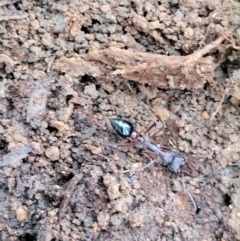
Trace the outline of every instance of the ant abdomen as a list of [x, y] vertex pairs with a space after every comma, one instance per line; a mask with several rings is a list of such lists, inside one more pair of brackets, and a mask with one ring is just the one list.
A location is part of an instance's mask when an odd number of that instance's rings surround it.
[[111, 120], [110, 118], [110, 122], [115, 132], [120, 136], [124, 138], [130, 137], [131, 135], [134, 130], [133, 124], [130, 122], [129, 121], [118, 118], [112, 118]]

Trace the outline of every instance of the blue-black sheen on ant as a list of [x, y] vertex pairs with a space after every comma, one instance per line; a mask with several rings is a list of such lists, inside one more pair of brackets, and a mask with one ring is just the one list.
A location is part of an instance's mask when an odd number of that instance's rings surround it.
[[120, 136], [124, 138], [130, 137], [131, 135], [134, 130], [133, 124], [130, 122], [129, 121], [118, 118], [112, 118], [111, 120], [110, 118], [110, 122], [115, 132]]

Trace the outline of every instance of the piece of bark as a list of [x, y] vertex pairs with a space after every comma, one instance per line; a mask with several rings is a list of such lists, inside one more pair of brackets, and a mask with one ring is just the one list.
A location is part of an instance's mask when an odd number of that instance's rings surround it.
[[[107, 65], [109, 65], [117, 70], [110, 73], [113, 76], [109, 78], [109, 70], [105, 66], [105, 77], [114, 82], [114, 74], [124, 78], [136, 81], [143, 84], [147, 84], [157, 86], [161, 88], [180, 89], [184, 89], [195, 90], [203, 87], [206, 82], [218, 89], [224, 88], [213, 79], [215, 69], [218, 65], [213, 62], [212, 56], [202, 57], [217, 47], [226, 39], [222, 34], [217, 39], [198, 50], [192, 54], [185, 56], [170, 56], [136, 52], [129, 50], [125, 50], [114, 47], [105, 50], [89, 52], [89, 58], [93, 60], [98, 60]], [[235, 31], [236, 27], [233, 27], [224, 33], [226, 35], [230, 35]], [[140, 25], [143, 29], [147, 28], [148, 24], [144, 22]], [[100, 67], [102, 71], [104, 68]]]
[[196, 59], [194, 55], [182, 56], [170, 56], [137, 52], [129, 50], [124, 50], [113, 47], [97, 52], [90, 53], [90, 59], [97, 60], [118, 69], [110, 74], [116, 75], [117, 74], [124, 78], [136, 81], [143, 84], [148, 83], [146, 84], [157, 86], [161, 88], [182, 89], [197, 89], [202, 88], [207, 81], [213, 82], [213, 77], [214, 65], [212, 57], [200, 57]]
[[52, 69], [55, 70], [59, 71], [64, 72], [73, 77], [76, 77], [83, 76], [86, 74], [90, 76], [97, 77], [101, 76], [102, 74], [102, 72], [100, 70], [94, 63], [88, 62], [84, 60], [79, 56], [70, 58], [66, 58], [64, 56], [54, 62]]

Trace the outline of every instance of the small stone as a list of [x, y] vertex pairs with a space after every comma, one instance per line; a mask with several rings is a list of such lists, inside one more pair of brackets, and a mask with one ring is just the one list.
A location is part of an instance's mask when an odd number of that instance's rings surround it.
[[142, 225], [144, 217], [142, 214], [138, 213], [133, 213], [135, 214], [131, 215], [130, 219], [129, 222], [130, 220], [130, 225], [133, 227], [140, 227]]
[[43, 154], [44, 150], [41, 144], [42, 143], [32, 141], [31, 143], [30, 141], [30, 145], [33, 150], [39, 154]]
[[85, 219], [84, 220], [83, 222], [85, 227], [90, 227], [92, 225], [93, 221], [91, 217], [89, 217]]
[[195, 188], [194, 193], [198, 195], [199, 193], [200, 195], [201, 191], [200, 189], [196, 189]]
[[180, 22], [183, 18], [184, 16], [182, 12], [178, 9], [175, 14], [174, 18], [173, 19], [174, 22], [176, 23]]
[[55, 161], [59, 160], [60, 156], [60, 151], [58, 147], [54, 146], [50, 146], [45, 152], [45, 154], [50, 160], [51, 161]]
[[97, 99], [99, 97], [99, 93], [96, 89], [96, 86], [93, 84], [89, 84], [91, 85], [87, 85], [84, 90], [84, 94], [86, 94], [90, 96], [94, 99]]
[[75, 218], [76, 219], [73, 219], [72, 223], [77, 225], [80, 226], [81, 224], [80, 220]]
[[111, 219], [111, 223], [115, 226], [120, 226], [122, 224], [123, 218], [122, 214], [120, 213], [112, 215], [110, 221]]
[[239, 138], [240, 137], [236, 134], [231, 134], [229, 137], [231, 142], [233, 143], [238, 142]]
[[53, 40], [51, 35], [47, 32], [43, 34], [42, 37], [42, 44], [45, 46], [49, 47], [53, 45]]
[[97, 155], [101, 154], [102, 152], [102, 148], [100, 147], [96, 147], [92, 146], [91, 149], [92, 154]]
[[138, 180], [134, 179], [132, 182], [132, 185], [134, 189], [139, 189], [141, 186]]
[[172, 190], [175, 192], [181, 192], [182, 190], [182, 186], [179, 180], [175, 179], [173, 181], [174, 186], [173, 184]]
[[59, 14], [54, 15], [53, 20], [54, 24], [53, 29], [52, 29], [54, 33], [59, 33], [63, 32], [65, 28], [67, 25], [66, 20], [65, 22], [65, 18], [62, 14], [58, 13]]
[[108, 22], [117, 23], [117, 19], [116, 18], [113, 14], [108, 12], [108, 13], [105, 14], [105, 18]]
[[52, 120], [50, 124], [53, 128], [54, 126], [58, 131], [62, 133], [67, 131], [71, 129], [70, 128], [68, 125], [61, 121], [53, 120], [53, 122]]
[[203, 119], [209, 119], [209, 115], [207, 111], [203, 111], [201, 116], [202, 116]]
[[97, 219], [98, 221], [98, 225], [103, 228], [106, 228], [108, 225], [110, 218], [109, 214], [104, 212], [100, 212], [98, 215]]
[[234, 97], [231, 97], [230, 101], [234, 106], [238, 106], [240, 103], [240, 99], [237, 98], [233, 96]]
[[79, 36], [78, 34], [75, 38], [75, 41], [79, 44], [85, 42], [86, 41], [85, 37], [81, 34]]
[[119, 190], [119, 186], [121, 186], [117, 183], [113, 183], [108, 187], [107, 192], [110, 200], [113, 200], [118, 198], [122, 195], [121, 194]]
[[150, 28], [148, 29], [154, 30], [152, 29], [157, 29], [162, 27], [162, 23], [161, 25], [158, 20], [156, 21], [150, 22], [148, 26]]
[[188, 39], [192, 39], [194, 34], [194, 30], [192, 28], [188, 27], [187, 27], [184, 32], [184, 37]]
[[19, 222], [20, 220], [20, 222], [26, 220], [27, 218], [27, 210], [28, 210], [26, 206], [21, 206], [17, 208], [16, 211], [16, 216]]
[[111, 10], [111, 6], [108, 4], [104, 5], [102, 5], [100, 9], [101, 9], [101, 11], [106, 13], [107, 12]]

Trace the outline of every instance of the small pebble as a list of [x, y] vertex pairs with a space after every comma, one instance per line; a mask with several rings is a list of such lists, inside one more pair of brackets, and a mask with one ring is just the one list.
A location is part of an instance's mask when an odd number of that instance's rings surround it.
[[50, 146], [45, 152], [45, 154], [51, 161], [55, 161], [59, 160], [60, 156], [60, 152], [58, 147], [54, 146]]
[[231, 142], [233, 143], [238, 142], [239, 138], [240, 137], [236, 134], [231, 134], [229, 137]]
[[16, 216], [18, 220], [19, 221], [21, 222], [27, 219], [27, 210], [28, 210], [26, 206], [21, 206], [17, 208], [16, 212]]
[[203, 119], [209, 119], [209, 115], [207, 111], [203, 111], [201, 116], [202, 116]]

